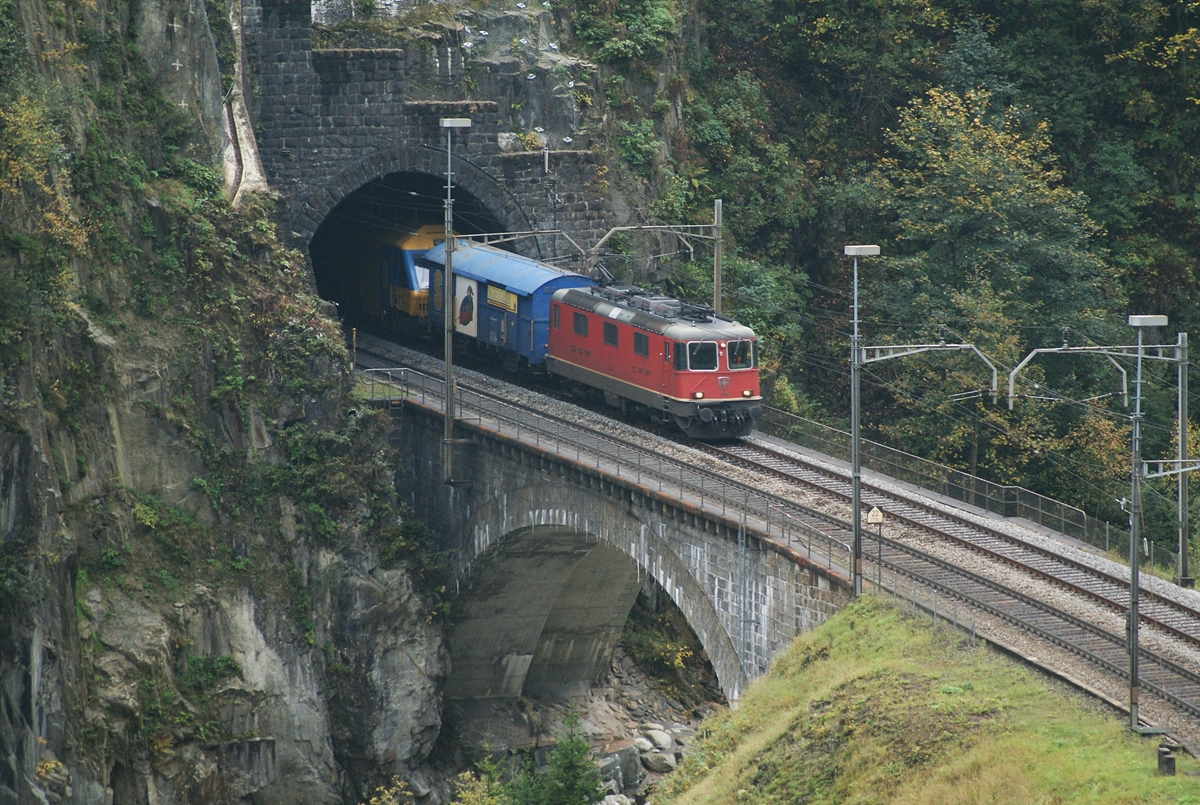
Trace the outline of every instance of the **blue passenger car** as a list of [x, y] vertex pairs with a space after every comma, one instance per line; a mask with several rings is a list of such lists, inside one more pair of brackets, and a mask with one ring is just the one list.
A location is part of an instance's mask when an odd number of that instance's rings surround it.
[[[588, 287], [595, 284], [587, 277], [489, 246], [457, 239], [452, 262], [455, 284], [452, 307], [456, 332], [534, 366], [541, 366], [545, 359], [549, 330], [551, 296], [559, 289]], [[427, 319], [437, 328], [444, 327], [443, 302], [445, 246], [443, 242], [431, 248], [422, 258], [432, 269]]]

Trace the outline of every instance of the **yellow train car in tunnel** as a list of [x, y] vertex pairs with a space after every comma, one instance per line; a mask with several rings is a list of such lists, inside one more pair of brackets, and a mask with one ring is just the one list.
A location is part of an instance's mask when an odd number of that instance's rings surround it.
[[427, 312], [430, 275], [429, 268], [421, 264], [420, 259], [428, 250], [444, 242], [444, 225], [428, 224], [415, 229], [388, 237], [378, 250], [377, 271], [360, 273], [360, 279], [363, 284], [360, 297], [363, 301], [364, 312], [388, 322], [394, 319], [396, 314], [424, 319]]

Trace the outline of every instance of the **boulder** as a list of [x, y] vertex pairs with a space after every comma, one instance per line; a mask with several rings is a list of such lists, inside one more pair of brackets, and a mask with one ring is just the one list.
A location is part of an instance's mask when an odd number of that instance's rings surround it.
[[669, 749], [673, 746], [674, 740], [670, 734], [662, 730], [646, 730], [643, 735], [652, 742], [657, 749], [661, 750], [665, 750]]
[[643, 755], [641, 758], [642, 763], [649, 771], [657, 773], [666, 773], [672, 770], [676, 767], [676, 760], [674, 755], [660, 752], [653, 752]]

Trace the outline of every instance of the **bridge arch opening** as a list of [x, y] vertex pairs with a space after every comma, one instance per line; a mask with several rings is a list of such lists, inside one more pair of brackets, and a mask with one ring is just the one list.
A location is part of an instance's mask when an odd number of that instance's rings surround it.
[[[309, 247], [319, 294], [324, 299], [337, 303], [343, 319], [361, 326], [370, 323], [369, 311], [378, 305], [371, 301], [382, 293], [381, 248], [423, 225], [444, 225], [445, 177], [417, 171], [400, 171], [372, 179], [351, 192], [332, 209], [316, 230]], [[455, 231], [464, 235], [503, 231], [504, 227], [485, 202], [456, 182], [453, 187]]]
[[[629, 553], [584, 531], [564, 526], [536, 526], [517, 529], [479, 555], [471, 571], [469, 587], [462, 591], [452, 619], [449, 642], [452, 669], [444, 690], [446, 699], [458, 702], [464, 713], [479, 709], [481, 703], [527, 698], [546, 701], [567, 701], [584, 697], [606, 680], [613, 654], [641, 593], [642, 607], [675, 609], [675, 626], [689, 631], [689, 641], [701, 655], [715, 691], [720, 688], [705, 646], [681, 610], [676, 609], [669, 596]], [[723, 635], [709, 635], [720, 641]]]

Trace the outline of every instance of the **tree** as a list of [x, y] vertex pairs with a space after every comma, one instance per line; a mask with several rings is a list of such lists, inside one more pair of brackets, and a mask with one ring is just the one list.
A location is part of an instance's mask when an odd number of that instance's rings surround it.
[[1016, 85], [1007, 77], [1001, 51], [989, 41], [987, 30], [979, 19], [975, 18], [956, 30], [955, 44], [943, 60], [943, 86], [961, 95], [969, 91], [986, 91], [995, 102], [1003, 106], [1016, 97]]
[[[960, 94], [937, 87], [902, 111], [900, 125], [886, 137], [894, 152], [874, 176], [880, 206], [889, 217], [895, 237], [879, 262], [885, 276], [871, 278], [872, 299], [869, 309], [911, 325], [875, 327], [899, 340], [931, 340], [944, 325], [956, 340], [970, 341], [1003, 366], [1013, 366], [1030, 348], [1059, 342], [1062, 326], [1089, 332], [1103, 331], [1110, 311], [1121, 306], [1115, 279], [1092, 240], [1100, 231], [1087, 215], [1085, 195], [1066, 186], [1052, 156], [1047, 124], [1026, 122], [1018, 109], [994, 109], [989, 94], [973, 90]], [[907, 450], [1037, 486], [1037, 478], [1012, 476], [1033, 468], [1071, 433], [1076, 445], [1096, 429], [1079, 429], [1081, 408], [1035, 406], [1015, 417], [974, 403], [955, 402], [953, 395], [985, 385], [984, 366], [964, 357], [939, 356], [938, 360], [891, 362], [871, 371], [866, 380], [886, 389], [872, 407], [886, 422], [878, 429]], [[1098, 377], [1088, 369], [1055, 367], [1030, 370], [1055, 372], [1050, 385], [1076, 398], [1091, 396]], [[1046, 467], [1047, 477], [1062, 477], [1056, 468]]]
[[591, 750], [580, 729], [580, 722], [577, 715], [571, 713], [564, 722], [565, 731], [558, 736], [558, 742], [548, 755], [546, 769], [539, 773], [529, 763], [504, 787], [503, 800], [510, 805], [590, 805], [604, 798], [599, 772], [591, 758]]
[[882, 191], [880, 202], [891, 217], [895, 230], [892, 257], [882, 260], [893, 283], [890, 303], [906, 310], [904, 318], [969, 327], [974, 323], [963, 304], [985, 292], [998, 306], [997, 329], [990, 341], [1000, 342], [1013, 325], [1078, 326], [1103, 320], [1104, 312], [1119, 306], [1113, 280], [1091, 240], [1100, 231], [1086, 213], [1086, 196], [1065, 186], [1051, 153], [1048, 126], [1043, 121], [1029, 126], [1013, 108], [993, 114], [989, 94], [970, 90], [962, 95], [937, 87], [902, 111], [900, 124], [887, 138], [896, 155], [885, 160], [875, 178]]
[[499, 766], [490, 758], [486, 758], [477, 764], [477, 772], [465, 771], [456, 778], [453, 805], [501, 805], [504, 801], [504, 788], [500, 781]]

